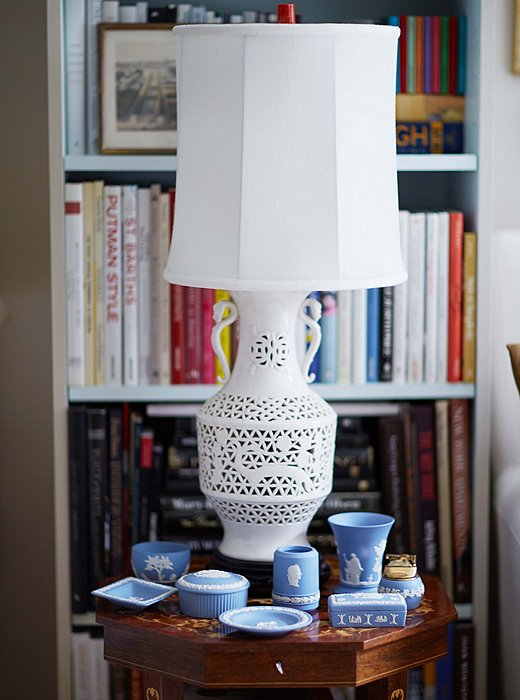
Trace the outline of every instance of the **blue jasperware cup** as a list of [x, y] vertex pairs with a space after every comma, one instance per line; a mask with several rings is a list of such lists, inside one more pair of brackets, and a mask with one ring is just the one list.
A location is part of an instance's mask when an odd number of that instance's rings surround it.
[[184, 544], [166, 541], [147, 541], [134, 544], [131, 549], [131, 560], [132, 568], [136, 577], [147, 580], [168, 585], [174, 585], [178, 578], [188, 571], [190, 562], [190, 549]]
[[272, 597], [273, 603], [277, 605], [297, 608], [303, 610], [312, 610], [318, 607], [320, 598], [319, 581], [319, 556], [317, 550], [310, 546], [288, 546], [280, 547], [274, 552], [273, 561], [273, 580]]
[[357, 591], [376, 592], [382, 573], [382, 562], [389, 532], [395, 521], [393, 517], [384, 514], [367, 512], [347, 512], [333, 515], [327, 519], [331, 527], [336, 541], [339, 562], [340, 580], [340, 585], [336, 588], [336, 592], [353, 592]]

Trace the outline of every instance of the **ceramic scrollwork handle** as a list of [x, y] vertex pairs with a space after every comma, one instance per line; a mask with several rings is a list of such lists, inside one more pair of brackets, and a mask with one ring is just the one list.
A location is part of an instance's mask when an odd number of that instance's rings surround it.
[[322, 336], [321, 327], [318, 322], [321, 317], [321, 304], [316, 299], [310, 298], [306, 298], [301, 305], [298, 314], [299, 319], [303, 321], [310, 329], [311, 334], [310, 341], [303, 360], [301, 369], [304, 377], [307, 383], [313, 382], [315, 378], [315, 373], [309, 374], [309, 370], [312, 362], [321, 342]]
[[221, 364], [223, 371], [223, 376], [217, 376], [217, 382], [224, 384], [227, 382], [230, 376], [230, 369], [228, 361], [221, 344], [221, 334], [224, 328], [232, 324], [238, 318], [238, 313], [236, 305], [231, 301], [226, 300], [217, 302], [213, 308], [213, 318], [215, 324], [212, 330], [211, 337], [212, 348]]

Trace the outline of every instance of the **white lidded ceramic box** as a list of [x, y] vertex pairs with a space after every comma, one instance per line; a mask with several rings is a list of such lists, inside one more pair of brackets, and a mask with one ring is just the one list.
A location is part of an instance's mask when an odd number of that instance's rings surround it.
[[246, 606], [250, 583], [244, 576], [234, 573], [213, 569], [209, 569], [189, 573], [179, 578], [176, 584], [179, 596], [179, 606], [181, 612], [192, 617], [207, 618], [218, 618], [220, 614], [232, 609]]

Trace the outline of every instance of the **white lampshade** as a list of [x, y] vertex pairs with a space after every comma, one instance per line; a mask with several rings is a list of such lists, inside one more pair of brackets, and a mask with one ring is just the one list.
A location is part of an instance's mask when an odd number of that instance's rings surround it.
[[176, 26], [178, 106], [178, 164], [175, 220], [171, 250], [164, 276], [170, 282], [194, 286], [257, 291], [367, 288], [397, 284], [407, 278], [400, 253], [395, 136], [395, 82], [398, 27], [368, 25], [306, 25], [262, 24], [258, 25]]

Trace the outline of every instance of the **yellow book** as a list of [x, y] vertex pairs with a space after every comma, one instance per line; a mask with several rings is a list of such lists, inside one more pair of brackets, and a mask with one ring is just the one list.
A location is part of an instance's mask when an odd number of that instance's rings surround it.
[[424, 700], [435, 700], [436, 696], [436, 662], [430, 662], [425, 664], [423, 668], [423, 696]]
[[94, 311], [94, 187], [92, 182], [83, 182], [83, 196], [84, 208], [83, 212], [84, 230], [84, 281], [85, 327], [85, 385], [94, 385], [94, 326], [95, 322]]
[[476, 328], [476, 283], [477, 247], [476, 234], [472, 232], [464, 232], [463, 265], [463, 346], [462, 369], [462, 378], [464, 382], [473, 383], [475, 380], [475, 350], [476, 344], [475, 340]]
[[99, 385], [104, 385], [106, 380], [105, 365], [105, 340], [104, 307], [104, 274], [105, 270], [104, 261], [104, 181], [94, 181], [94, 240], [93, 244], [94, 256], [94, 384]]
[[[222, 330], [220, 338], [222, 349], [227, 360], [230, 370], [232, 366], [232, 326], [230, 325]], [[229, 292], [222, 290], [215, 290], [215, 303], [222, 301], [227, 301], [231, 299]], [[215, 358], [215, 381], [218, 382], [218, 377], [224, 376], [224, 371], [221, 363], [217, 356]], [[229, 314], [229, 310], [225, 312], [224, 319]]]

